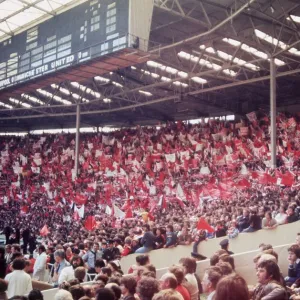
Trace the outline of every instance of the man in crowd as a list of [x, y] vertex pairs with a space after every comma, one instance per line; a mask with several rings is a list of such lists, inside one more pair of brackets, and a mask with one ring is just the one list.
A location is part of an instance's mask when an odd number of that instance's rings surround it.
[[39, 255], [38, 256], [35, 262], [33, 270], [33, 277], [35, 280], [42, 281], [46, 281], [45, 274], [46, 276], [46, 268], [47, 256], [45, 246], [41, 245], [38, 248]]
[[96, 260], [102, 258], [102, 253], [103, 252], [99, 251], [99, 244], [95, 242], [95, 243], [90, 242], [89, 245], [89, 249], [82, 257], [83, 261], [86, 262], [87, 262], [88, 268], [88, 272], [91, 273], [96, 273], [95, 270], [95, 264]]
[[285, 281], [287, 284], [288, 285], [292, 285], [296, 280], [300, 278], [300, 247], [297, 245], [292, 245], [288, 250], [288, 258], [289, 264], [288, 271], [288, 275], [285, 279]]
[[210, 267], [212, 268], [208, 268], [205, 272], [202, 281], [202, 286], [204, 293], [205, 293], [209, 296], [207, 296], [207, 300], [211, 300], [214, 299], [214, 296], [217, 284], [221, 278], [223, 276], [222, 275], [218, 270], [216, 267]]

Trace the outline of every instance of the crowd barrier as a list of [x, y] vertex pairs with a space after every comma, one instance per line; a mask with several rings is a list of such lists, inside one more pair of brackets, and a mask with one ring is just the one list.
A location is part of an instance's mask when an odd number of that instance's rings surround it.
[[[294, 243], [298, 232], [300, 232], [300, 221], [293, 223], [279, 226], [275, 229], [269, 230], [261, 230], [251, 233], [240, 233], [237, 238], [230, 240], [230, 244], [229, 249], [236, 254], [258, 249], [258, 244], [263, 243], [270, 244], [274, 246]], [[148, 253], [150, 258], [151, 263], [155, 265], [158, 270], [174, 264], [178, 263], [179, 259], [183, 257], [187, 257], [191, 256], [192, 249], [192, 245], [188, 246], [178, 246], [174, 248], [154, 250]], [[220, 249], [219, 242], [227, 237], [223, 237], [221, 238], [216, 238], [201, 242], [198, 247], [198, 252], [206, 257], [211, 257], [213, 253]], [[120, 264], [125, 274], [129, 270], [130, 266], [136, 264], [135, 257], [139, 254], [133, 254], [122, 258]]]

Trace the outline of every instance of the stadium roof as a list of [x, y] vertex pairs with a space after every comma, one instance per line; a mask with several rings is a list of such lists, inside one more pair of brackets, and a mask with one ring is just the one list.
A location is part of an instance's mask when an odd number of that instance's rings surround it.
[[0, 40], [4, 40], [35, 25], [44, 21], [70, 8], [75, 5], [77, 5], [84, 1], [72, 0], [2, 0], [0, 3]]
[[[74, 127], [76, 120], [76, 105], [80, 102], [83, 126], [101, 126], [105, 125], [124, 126], [139, 124], [156, 124], [161, 121], [195, 118], [230, 114], [241, 115], [257, 109], [269, 109], [270, 89], [269, 85], [270, 71], [270, 57], [276, 57], [275, 62], [277, 69], [277, 105], [283, 107], [300, 103], [299, 75], [300, 69], [300, 2], [296, 0], [234, 0], [154, 0], [155, 5], [150, 34], [151, 55], [146, 62], [136, 64], [131, 67], [119, 68], [115, 71], [83, 79], [80, 83], [72, 81], [50, 84], [29, 94], [22, 94], [5, 99], [0, 96], [0, 127], [7, 129], [24, 129]], [[57, 0], [48, 2], [64, 2]], [[32, 5], [38, 1], [30, 1]]]

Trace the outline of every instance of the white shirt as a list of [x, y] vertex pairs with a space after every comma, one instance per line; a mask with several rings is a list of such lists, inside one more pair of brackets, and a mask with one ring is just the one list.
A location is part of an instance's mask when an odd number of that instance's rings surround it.
[[212, 300], [215, 294], [215, 291], [212, 292], [208, 295], [207, 300]]
[[10, 298], [16, 295], [24, 296], [25, 295], [29, 293], [32, 289], [32, 284], [30, 275], [28, 275], [25, 271], [21, 270], [15, 270], [7, 275], [6, 274], [5, 280], [8, 281], [8, 287], [7, 292], [8, 298]]
[[188, 290], [190, 294], [191, 298], [191, 300], [198, 300], [199, 295], [198, 284], [197, 280], [194, 274], [191, 274], [189, 273], [185, 275], [185, 279], [187, 280], [188, 284], [185, 285], [185, 286]]
[[278, 213], [275, 217], [275, 219], [277, 223], [277, 224], [281, 225], [285, 223], [287, 216], [287, 214], [283, 213]]
[[45, 281], [46, 266], [47, 258], [47, 254], [44, 252], [37, 257], [37, 258], [34, 265], [33, 272], [33, 278], [39, 281]]
[[58, 280], [58, 284], [60, 284], [64, 282], [64, 281], [68, 281], [74, 279], [75, 277], [74, 273], [74, 269], [73, 266], [70, 266], [63, 268], [59, 276]]

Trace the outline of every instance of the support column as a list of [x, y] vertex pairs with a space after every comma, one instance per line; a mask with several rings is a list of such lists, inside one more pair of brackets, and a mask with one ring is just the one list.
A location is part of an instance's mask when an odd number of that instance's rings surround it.
[[81, 105], [77, 104], [76, 111], [76, 133], [75, 150], [75, 171], [76, 177], [78, 176], [79, 162], [79, 153], [80, 135], [80, 106]]
[[270, 134], [271, 136], [271, 167], [276, 168], [276, 71], [275, 58], [271, 58], [270, 61], [270, 110], [271, 130]]

